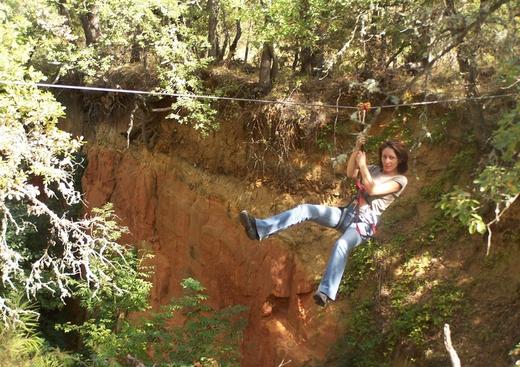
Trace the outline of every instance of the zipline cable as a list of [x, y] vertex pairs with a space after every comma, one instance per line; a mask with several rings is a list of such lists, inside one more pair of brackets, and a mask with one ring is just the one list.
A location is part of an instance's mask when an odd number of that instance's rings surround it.
[[[200, 99], [221, 100], [247, 102], [251, 103], [278, 104], [291, 105], [304, 107], [321, 108], [347, 109], [352, 110], [359, 110], [359, 106], [338, 105], [277, 100], [253, 99], [248, 98], [230, 97], [210, 95], [205, 95], [181, 93], [158, 92], [111, 88], [78, 86], [61, 84], [33, 83], [21, 81], [12, 81], [0, 80], [0, 84], [8, 85], [29, 86], [44, 88], [79, 90], [99, 92], [107, 92], [129, 94], [187, 98]], [[437, 100], [418, 102], [402, 103], [378, 106], [371, 106], [366, 110], [376, 110], [380, 108], [391, 108], [411, 106], [420, 106], [445, 103], [454, 103], [475, 100], [484, 100], [511, 97], [520, 95], [517, 93], [508, 93], [510, 94], [492, 95], [474, 97], [454, 98], [442, 100]]]
[[221, 100], [262, 103], [267, 104], [281, 104], [312, 107], [349, 109], [357, 110], [357, 107], [351, 106], [340, 106], [328, 104], [310, 103], [288, 101], [253, 99], [245, 98], [208, 95], [204, 95], [181, 93], [155, 92], [135, 90], [108, 88], [77, 86], [58, 84], [34, 83], [11, 81], [0, 81], [0, 84], [27, 86], [33, 86], [47, 88], [81, 90], [103, 92], [108, 92], [129, 94], [176, 97], [187, 98], [202, 99]]

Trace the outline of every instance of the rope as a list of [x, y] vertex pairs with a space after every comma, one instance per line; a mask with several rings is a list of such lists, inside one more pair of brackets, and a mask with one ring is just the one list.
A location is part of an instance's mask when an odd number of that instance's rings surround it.
[[180, 93], [158, 92], [126, 89], [108, 88], [79, 86], [59, 84], [38, 83], [34, 83], [19, 81], [12, 81], [0, 80], [0, 84], [8, 85], [29, 86], [43, 88], [47, 88], [106, 92], [158, 96], [165, 96], [187, 98], [216, 100], [239, 101], [244, 102], [270, 104], [278, 104], [317, 108], [324, 108], [345, 109], [362, 111], [362, 122], [367, 111], [382, 108], [392, 108], [410, 106], [419, 106], [446, 103], [454, 103], [475, 100], [482, 100], [502, 98], [517, 96], [520, 93], [513, 93], [497, 95], [492, 95], [476, 97], [455, 98], [449, 99], [386, 105], [378, 106], [370, 106], [370, 103], [361, 104], [357, 106], [297, 102], [291, 101], [256, 99], [233, 97]]

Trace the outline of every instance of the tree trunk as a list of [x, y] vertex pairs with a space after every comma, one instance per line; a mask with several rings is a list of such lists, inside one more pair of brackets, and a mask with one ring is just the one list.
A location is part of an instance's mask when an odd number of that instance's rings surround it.
[[[477, 85], [477, 66], [475, 53], [476, 49], [471, 45], [465, 42], [458, 47], [457, 54], [457, 59], [460, 71], [463, 75], [466, 83], [465, 89], [467, 98], [474, 98], [479, 96]], [[471, 99], [469, 100], [470, 120], [476, 135], [478, 141], [484, 144], [486, 128], [485, 120], [481, 103], [477, 100]]]
[[244, 64], [248, 64], [247, 63], [249, 52], [250, 40], [250, 36], [252, 27], [252, 23], [253, 22], [249, 21], [249, 25], [247, 35], [245, 48], [244, 55]]
[[88, 4], [86, 12], [80, 15], [81, 23], [84, 31], [86, 43], [87, 46], [95, 44], [101, 35], [100, 26], [99, 27], [98, 9], [95, 4]]
[[299, 62], [299, 56], [300, 54], [299, 49], [296, 49], [295, 54], [294, 52], [294, 57], [292, 65], [292, 71], [295, 71]]
[[[465, 83], [466, 97], [470, 99], [468, 103], [469, 107], [469, 119], [471, 128], [475, 132], [478, 143], [484, 143], [486, 134], [485, 120], [482, 107], [478, 101], [473, 99], [479, 96], [477, 85], [477, 77], [478, 69], [476, 59], [476, 53], [479, 46], [472, 43], [471, 46], [467, 40], [460, 43], [457, 49], [457, 58], [460, 72], [463, 76]], [[446, 12], [448, 16], [456, 16], [457, 14], [453, 0], [446, 0]], [[463, 30], [455, 24], [458, 24], [454, 21], [455, 25], [450, 30], [454, 38]], [[480, 31], [480, 24], [474, 29], [477, 36]], [[464, 27], [464, 23], [460, 26]]]
[[318, 76], [322, 76], [321, 75], [324, 70], [324, 65], [325, 63], [324, 58], [324, 54], [322, 51], [320, 46], [318, 45], [316, 50], [312, 52], [311, 57], [311, 71], [312, 75]]
[[225, 33], [224, 42], [221, 48], [218, 49], [217, 56], [217, 61], [221, 61], [224, 59], [225, 53], [229, 43], [230, 37], [228, 30], [226, 30]]
[[379, 50], [378, 69], [383, 75], [386, 74], [386, 62], [388, 55], [388, 46], [387, 39], [385, 34], [381, 34], [379, 37], [380, 46]]
[[209, 15], [208, 26], [208, 41], [210, 45], [210, 48], [208, 52], [208, 56], [217, 59], [219, 49], [217, 33], [218, 15], [218, 0], [208, 0], [208, 4], [207, 7]]
[[275, 52], [274, 53], [274, 49], [273, 45], [269, 45], [272, 58], [272, 64], [270, 72], [271, 82], [271, 86], [276, 80], [278, 75], [279, 67], [279, 60]]
[[301, 67], [300, 69], [301, 73], [307, 75], [311, 75], [312, 73], [312, 53], [310, 47], [305, 47], [301, 50], [300, 57]]
[[265, 92], [271, 89], [273, 80], [273, 77], [276, 77], [277, 69], [277, 64], [276, 59], [272, 45], [264, 43], [261, 55], [259, 75], [259, 81], [258, 85], [259, 89]]
[[141, 53], [142, 49], [137, 43], [133, 43], [132, 45], [130, 59], [130, 63], [136, 63], [140, 61], [141, 61]]
[[229, 34], [226, 34], [225, 38], [224, 39], [224, 43], [221, 49], [220, 47], [218, 53], [217, 57], [217, 61], [221, 62], [224, 58], [225, 52], [228, 46], [229, 40]]
[[217, 53], [217, 61], [221, 61], [224, 59], [225, 53], [230, 41], [230, 33], [227, 24], [226, 17], [226, 13], [224, 8], [223, 7], [221, 11], [222, 13], [222, 22], [224, 30], [224, 42], [222, 46], [223, 47], [219, 49]]
[[65, 24], [70, 27], [71, 21], [71, 16], [69, 10], [66, 5], [67, 1], [65, 0], [59, 0], [58, 5], [58, 13], [63, 16], [65, 16], [67, 20], [66, 20]]
[[[300, 58], [300, 72], [305, 75], [312, 75], [312, 51], [311, 47], [307, 44], [300, 47], [299, 60]], [[301, 20], [305, 23], [309, 22], [310, 6], [309, 0], [301, 0], [299, 3], [299, 16]]]
[[249, 51], [249, 42], [250, 44], [249, 40], [247, 40], [244, 53], [244, 64], [247, 64], [248, 57]]
[[377, 54], [378, 47], [376, 34], [377, 34], [376, 14], [372, 14], [370, 19], [370, 23], [366, 26], [365, 33], [365, 40], [361, 40], [364, 44], [363, 48], [365, 52], [364, 59], [363, 68], [360, 75], [363, 79], [371, 79], [375, 77], [375, 73], [377, 62], [378, 55]]
[[142, 46], [141, 46], [137, 40], [137, 34], [141, 32], [140, 26], [139, 28], [138, 26], [135, 32], [134, 32], [131, 50], [130, 63], [135, 63], [141, 61], [141, 57], [143, 50]]
[[235, 57], [237, 46], [242, 34], [241, 25], [239, 20], [236, 20], [236, 33], [234, 38], [230, 46], [228, 55], [227, 60], [231, 60]]

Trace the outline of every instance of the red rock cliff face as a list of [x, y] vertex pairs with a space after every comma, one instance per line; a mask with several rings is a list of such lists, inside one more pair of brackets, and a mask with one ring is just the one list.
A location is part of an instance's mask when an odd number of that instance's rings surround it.
[[179, 281], [189, 276], [199, 279], [207, 289], [214, 307], [224, 307], [237, 303], [249, 306], [248, 323], [242, 347], [243, 357], [242, 366], [277, 366], [283, 361], [292, 361], [290, 366], [298, 366], [306, 362], [322, 360], [339, 330], [335, 318], [328, 312], [324, 313], [316, 308], [311, 298], [315, 285], [309, 278], [297, 256], [273, 240], [260, 243], [248, 240], [237, 220], [237, 209], [230, 208], [229, 204], [208, 192], [204, 194], [183, 180], [180, 172], [171, 161], [143, 160], [136, 155], [100, 148], [91, 148], [88, 155], [89, 162], [83, 181], [87, 204], [91, 207], [99, 206], [109, 201], [113, 203], [118, 214], [131, 231], [131, 241], [139, 246], [146, 242], [155, 252], [154, 264], [155, 270], [151, 300], [153, 306], [168, 303], [171, 298], [180, 295]]

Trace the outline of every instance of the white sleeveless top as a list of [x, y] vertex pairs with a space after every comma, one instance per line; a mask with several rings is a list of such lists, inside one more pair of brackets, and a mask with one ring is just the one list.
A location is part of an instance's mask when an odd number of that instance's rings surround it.
[[380, 216], [385, 209], [398, 197], [399, 197], [405, 188], [407, 184], [407, 179], [404, 175], [400, 175], [390, 176], [383, 174], [379, 166], [375, 165], [369, 165], [368, 168], [374, 182], [376, 184], [384, 183], [389, 181], [393, 181], [398, 183], [400, 187], [399, 191], [393, 193], [382, 195], [376, 195], [368, 196], [366, 200], [370, 203], [372, 211], [375, 215]]

